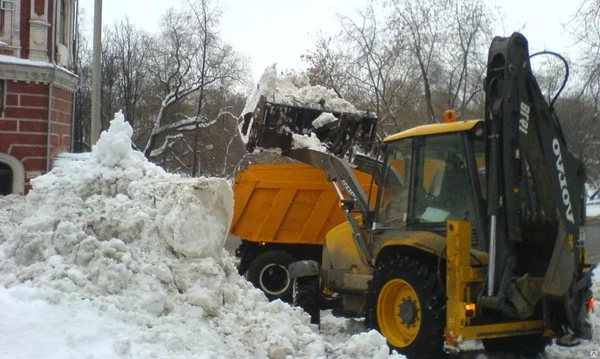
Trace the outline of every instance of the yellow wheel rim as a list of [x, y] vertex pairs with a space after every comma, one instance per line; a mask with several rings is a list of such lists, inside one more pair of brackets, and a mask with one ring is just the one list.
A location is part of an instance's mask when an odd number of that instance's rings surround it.
[[412, 286], [404, 280], [398, 279], [394, 279], [387, 282], [380, 291], [377, 302], [377, 321], [382, 334], [384, 335], [390, 344], [401, 349], [408, 346], [415, 340], [419, 332], [421, 323], [421, 306], [417, 294]]

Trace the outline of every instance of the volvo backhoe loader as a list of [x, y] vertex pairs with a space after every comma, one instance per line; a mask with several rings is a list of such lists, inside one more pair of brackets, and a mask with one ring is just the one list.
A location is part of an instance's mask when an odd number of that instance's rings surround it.
[[[386, 138], [381, 148], [381, 170], [374, 173], [377, 184], [377, 199], [374, 206], [356, 179], [348, 162], [335, 154], [282, 146], [287, 156], [326, 171], [347, 214], [347, 221], [331, 230], [326, 236], [321, 262], [299, 261], [290, 265], [290, 274], [295, 280], [294, 301], [312, 315], [313, 322], [318, 323], [320, 309], [333, 308], [338, 311], [365, 317], [366, 325], [379, 331], [385, 336], [390, 347], [411, 358], [436, 358], [459, 348], [465, 340], [481, 339], [486, 350], [511, 352], [517, 356], [534, 357], [555, 337], [558, 344], [573, 345], [579, 340], [593, 337], [588, 315], [593, 306], [591, 287], [592, 266], [586, 262], [585, 237], [584, 165], [568, 151], [558, 119], [545, 100], [531, 71], [527, 41], [520, 33], [506, 38], [496, 37], [490, 47], [485, 86], [485, 120], [456, 121], [452, 112], [445, 114], [448, 122], [417, 127]], [[258, 138], [257, 147], [267, 142]]]

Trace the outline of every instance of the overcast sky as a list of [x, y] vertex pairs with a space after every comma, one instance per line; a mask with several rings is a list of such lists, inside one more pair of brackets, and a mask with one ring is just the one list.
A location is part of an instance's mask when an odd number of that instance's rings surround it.
[[[289, 69], [301, 70], [305, 67], [299, 57], [314, 46], [315, 32], [334, 33], [338, 26], [337, 14], [352, 15], [355, 9], [368, 3], [368, 0], [220, 0], [223, 10], [220, 29], [222, 38], [240, 52], [250, 57], [255, 81], [259, 78], [265, 68], [276, 62], [278, 70]], [[503, 0], [498, 2], [505, 15], [505, 25], [497, 30], [497, 35], [506, 36], [518, 29], [528, 38], [532, 51], [546, 49], [568, 55], [571, 44], [561, 25], [568, 21], [579, 5], [580, 0]], [[103, 0], [103, 23], [107, 25], [122, 20], [128, 15], [131, 22], [149, 31], [153, 31], [161, 16], [168, 7], [178, 6], [179, 1], [151, 0]], [[95, 0], [79, 0], [80, 4], [91, 24]]]

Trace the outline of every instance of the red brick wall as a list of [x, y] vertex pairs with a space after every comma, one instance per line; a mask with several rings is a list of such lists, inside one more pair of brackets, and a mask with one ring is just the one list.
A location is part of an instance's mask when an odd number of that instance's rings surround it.
[[[45, 172], [47, 163], [48, 107], [48, 84], [33, 84], [21, 82], [7, 81], [6, 86], [6, 100], [4, 109], [0, 116], [0, 152], [9, 154], [21, 161], [26, 171]], [[58, 152], [70, 152], [71, 127], [73, 100], [73, 94], [58, 87], [52, 87], [52, 102], [50, 128], [51, 140], [50, 154], [51, 158]]]
[[46, 163], [47, 122], [48, 112], [48, 84], [30, 84], [21, 82], [7, 81], [6, 86], [6, 101], [2, 117], [0, 117], [0, 131], [2, 138], [0, 145], [0, 151], [12, 155], [23, 163], [26, 171], [46, 171]]
[[51, 131], [52, 135], [51, 140], [51, 157], [60, 152], [69, 152], [70, 150], [73, 101], [74, 94], [60, 88], [54, 87], [53, 90], [52, 112]]

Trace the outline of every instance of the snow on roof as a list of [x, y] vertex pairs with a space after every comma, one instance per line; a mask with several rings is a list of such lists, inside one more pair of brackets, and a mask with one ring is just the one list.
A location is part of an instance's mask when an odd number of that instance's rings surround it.
[[233, 194], [226, 181], [218, 178], [185, 178], [164, 172], [131, 147], [132, 127], [118, 114], [88, 155], [62, 155], [49, 173], [32, 180], [33, 189], [26, 197], [0, 196], [0, 316], [4, 319], [0, 330], [0, 347], [5, 357], [50, 358], [90, 357], [115, 358], [125, 357], [138, 358], [323, 358], [328, 356], [342, 358], [387, 358], [389, 354], [385, 339], [375, 331], [353, 335], [337, 326], [330, 330], [325, 316], [323, 335], [310, 322], [310, 318], [298, 308], [293, 308], [280, 301], [268, 302], [264, 295], [239, 275], [232, 258], [223, 249], [233, 212]]
[[41, 61], [25, 59], [19, 58], [14, 56], [4, 55], [0, 55], [0, 63], [9, 64], [14, 64], [30, 66], [43, 67], [53, 67], [55, 66], [51, 63], [46, 61]]
[[254, 91], [247, 99], [242, 115], [253, 112], [256, 108], [262, 95], [265, 97], [266, 101], [286, 105], [319, 109], [323, 108], [319, 102], [323, 100], [326, 111], [347, 112], [357, 113], [357, 109], [349, 102], [341, 98], [332, 90], [319, 85], [313, 86], [310, 85], [307, 77], [302, 75], [286, 76], [277, 76], [276, 63], [265, 69]]
[[0, 64], [5, 64], [20, 65], [36, 67], [55, 68], [59, 69], [63, 71], [72, 75], [77, 76], [73, 71], [58, 64], [54, 64], [50, 62], [46, 61], [33, 60], [20, 58], [14, 56], [4, 55], [0, 55]]

